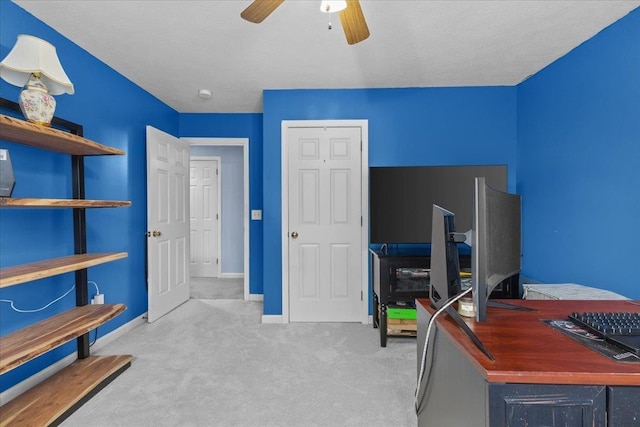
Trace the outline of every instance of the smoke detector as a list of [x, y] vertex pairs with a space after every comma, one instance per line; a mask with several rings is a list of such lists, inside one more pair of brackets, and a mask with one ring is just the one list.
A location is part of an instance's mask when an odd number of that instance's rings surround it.
[[198, 92], [199, 97], [203, 99], [209, 99], [212, 97], [212, 93], [211, 90], [205, 89], [200, 89]]

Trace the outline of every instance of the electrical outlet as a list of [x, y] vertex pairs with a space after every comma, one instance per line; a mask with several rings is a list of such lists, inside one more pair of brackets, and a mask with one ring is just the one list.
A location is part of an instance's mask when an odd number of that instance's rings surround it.
[[262, 210], [251, 210], [251, 219], [254, 220], [262, 220]]

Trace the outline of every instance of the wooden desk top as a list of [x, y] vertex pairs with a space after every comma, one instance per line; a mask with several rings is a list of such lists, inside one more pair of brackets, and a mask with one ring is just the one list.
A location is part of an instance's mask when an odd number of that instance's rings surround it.
[[[640, 312], [640, 305], [627, 301], [523, 300], [502, 300], [510, 304], [535, 308], [538, 312], [530, 312], [488, 308], [487, 321], [479, 324], [473, 319], [463, 318], [496, 359], [492, 361], [483, 354], [449, 316], [443, 314], [437, 319], [438, 331], [446, 333], [488, 382], [503, 383], [573, 384], [592, 385], [640, 385], [640, 363], [627, 363], [613, 361], [545, 324], [540, 319], [564, 319], [574, 311], [617, 311]], [[418, 311], [425, 310], [433, 314], [428, 299], [418, 299]]]

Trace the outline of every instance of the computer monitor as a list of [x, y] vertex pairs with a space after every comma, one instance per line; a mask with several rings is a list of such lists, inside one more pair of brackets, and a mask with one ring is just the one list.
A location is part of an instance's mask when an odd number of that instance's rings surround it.
[[455, 215], [451, 212], [435, 204], [433, 205], [432, 226], [431, 251], [430, 264], [430, 300], [432, 305], [436, 308], [441, 308], [448, 299], [460, 293], [461, 289], [459, 259], [458, 249], [456, 241], [455, 226]]
[[521, 196], [496, 190], [488, 186], [483, 177], [476, 177], [474, 181], [474, 206], [472, 230], [472, 281], [474, 306], [477, 321], [482, 322], [486, 320], [487, 314], [487, 303], [489, 296], [496, 286], [506, 279], [520, 272], [521, 268]]

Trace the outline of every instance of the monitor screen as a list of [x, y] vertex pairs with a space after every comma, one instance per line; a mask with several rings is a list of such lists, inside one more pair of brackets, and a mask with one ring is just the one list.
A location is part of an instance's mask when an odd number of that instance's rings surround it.
[[521, 197], [491, 188], [482, 176], [474, 179], [473, 223], [472, 230], [472, 281], [474, 305], [477, 321], [485, 321], [487, 316], [486, 309], [488, 297], [497, 285], [506, 279], [520, 272], [521, 268]]
[[444, 207], [455, 213], [458, 230], [464, 232], [471, 229], [472, 219], [473, 179], [478, 176], [486, 176], [487, 183], [498, 190], [506, 191], [507, 183], [507, 165], [466, 165], [464, 166], [421, 166], [399, 167], [371, 167], [369, 179], [370, 196], [369, 201], [370, 243], [376, 244], [413, 243], [430, 243], [432, 234], [431, 229], [431, 220], [433, 203]]
[[460, 293], [461, 289], [459, 259], [458, 248], [454, 237], [455, 229], [455, 215], [451, 212], [439, 206], [434, 204], [432, 212], [432, 228], [430, 270], [430, 297], [431, 303], [434, 307], [439, 308], [443, 306], [448, 299]]

